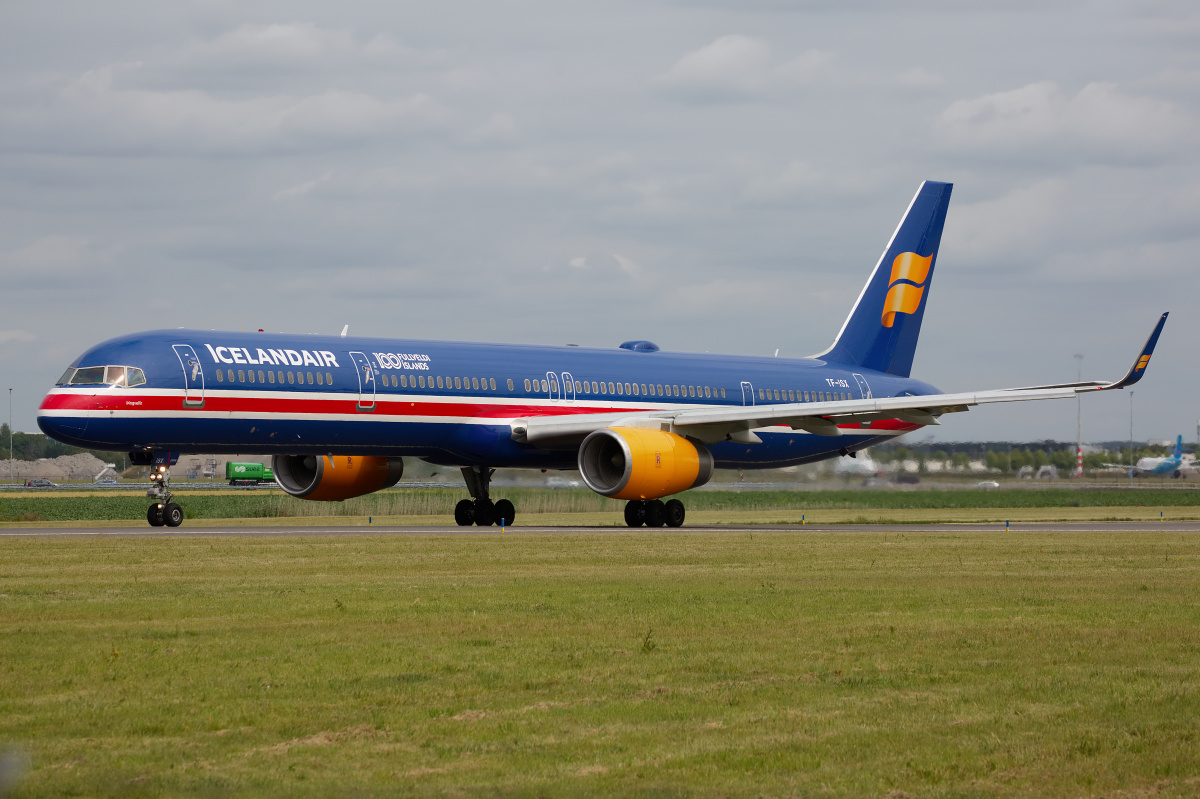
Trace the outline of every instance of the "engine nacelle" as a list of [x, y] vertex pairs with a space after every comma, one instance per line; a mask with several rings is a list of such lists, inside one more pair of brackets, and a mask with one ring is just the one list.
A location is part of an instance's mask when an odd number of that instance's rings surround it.
[[583, 479], [589, 488], [602, 495], [619, 499], [655, 499], [705, 484], [711, 479], [714, 466], [713, 457], [703, 445], [695, 444], [676, 434], [659, 430], [624, 427], [613, 427], [595, 431], [586, 438], [579, 450], [578, 465]]
[[371, 493], [395, 485], [403, 475], [403, 460], [397, 457], [326, 455], [274, 455], [272, 467], [276, 481], [288, 494], [303, 499], [317, 501], [338, 501]]

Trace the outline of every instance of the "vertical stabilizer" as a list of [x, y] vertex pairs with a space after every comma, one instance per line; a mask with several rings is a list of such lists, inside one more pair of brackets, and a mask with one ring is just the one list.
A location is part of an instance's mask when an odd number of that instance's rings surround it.
[[815, 357], [829, 361], [909, 377], [933, 274], [952, 187], [950, 183], [926, 181], [920, 187], [831, 347]]

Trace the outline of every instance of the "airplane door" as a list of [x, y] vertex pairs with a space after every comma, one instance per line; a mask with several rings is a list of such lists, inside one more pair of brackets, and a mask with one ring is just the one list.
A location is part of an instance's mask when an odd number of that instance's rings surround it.
[[181, 364], [184, 375], [184, 394], [183, 403], [184, 407], [196, 408], [204, 406], [204, 376], [201, 362], [191, 345], [183, 344], [175, 344], [173, 348]]
[[573, 376], [569, 372], [564, 372], [561, 376], [563, 385], [562, 392], [562, 398], [567, 402], [575, 402], [575, 393]]
[[857, 381], [862, 399], [868, 399], [872, 398], [871, 391], [867, 382], [861, 374], [856, 373], [852, 375], [855, 379]]
[[376, 384], [374, 371], [368, 358], [362, 352], [349, 352], [350, 356], [355, 365], [359, 386], [359, 397], [357, 406], [359, 410], [369, 411], [373, 410], [375, 406]]
[[743, 397], [743, 405], [750, 406], [755, 405], [755, 402], [752, 383], [743, 381], [741, 385]]
[[560, 397], [558, 378], [557, 374], [552, 372], [547, 372], [546, 376], [548, 387], [549, 399], [554, 400], [558, 400]]

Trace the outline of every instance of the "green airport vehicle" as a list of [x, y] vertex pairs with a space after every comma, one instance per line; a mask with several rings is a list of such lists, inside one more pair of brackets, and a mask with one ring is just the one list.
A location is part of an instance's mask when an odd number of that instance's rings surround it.
[[274, 482], [275, 478], [271, 469], [262, 463], [244, 462], [226, 462], [226, 478], [232, 486], [256, 485], [266, 482]]

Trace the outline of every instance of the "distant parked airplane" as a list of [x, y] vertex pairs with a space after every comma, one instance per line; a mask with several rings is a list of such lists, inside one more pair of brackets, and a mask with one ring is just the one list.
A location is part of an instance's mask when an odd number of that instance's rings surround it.
[[1184, 469], [1194, 469], [1194, 465], [1182, 463], [1182, 435], [1178, 435], [1176, 445], [1171, 456], [1164, 457], [1146, 457], [1139, 459], [1135, 466], [1131, 468], [1127, 464], [1111, 463], [1106, 463], [1105, 466], [1126, 469], [1131, 476], [1161, 475], [1181, 479]]

